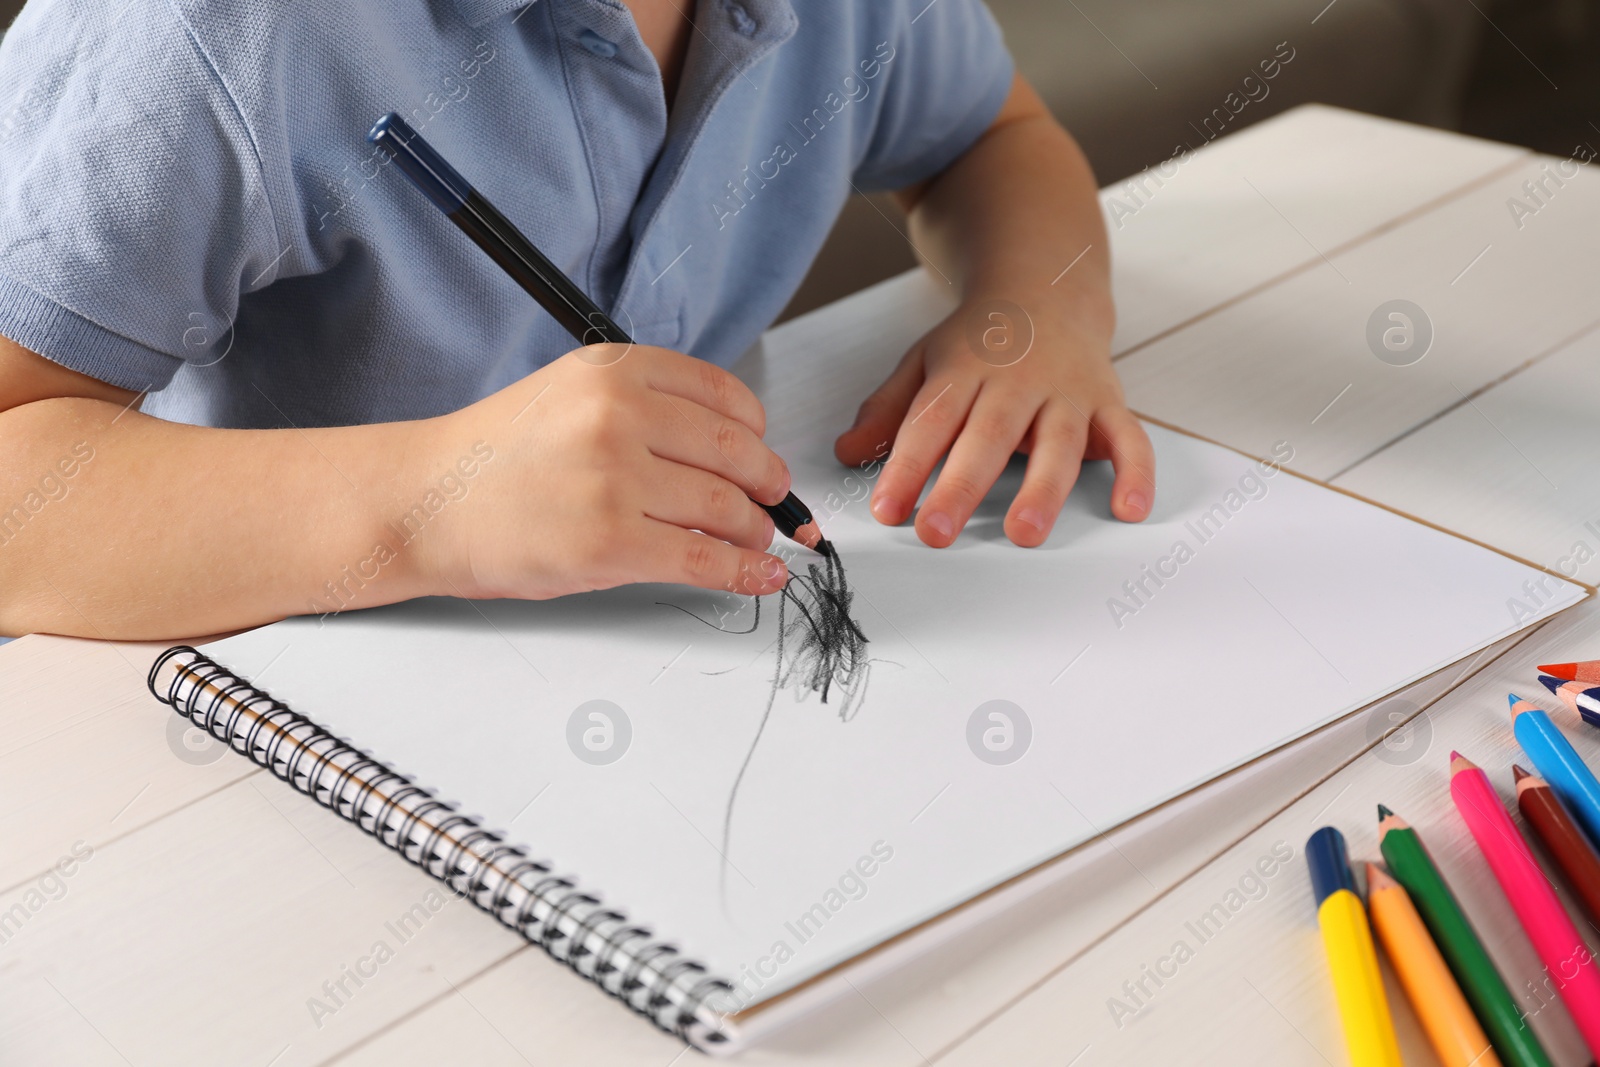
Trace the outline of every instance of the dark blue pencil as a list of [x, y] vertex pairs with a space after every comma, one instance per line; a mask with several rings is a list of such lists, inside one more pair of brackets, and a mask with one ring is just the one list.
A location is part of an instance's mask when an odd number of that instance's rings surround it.
[[[632, 344], [632, 338], [597, 305], [396, 113], [390, 112], [374, 125], [367, 140], [384, 150], [416, 187], [564, 327], [581, 344], [611, 343]], [[779, 505], [760, 505], [772, 518], [777, 529], [786, 536], [827, 556], [832, 550], [807, 507], [791, 491]]]

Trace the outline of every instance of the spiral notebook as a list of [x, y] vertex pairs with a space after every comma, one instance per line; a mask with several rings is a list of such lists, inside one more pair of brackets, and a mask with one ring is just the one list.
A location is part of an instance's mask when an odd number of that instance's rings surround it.
[[[151, 672], [151, 690], [195, 724], [367, 831], [648, 1019], [705, 1050], [730, 1051], [832, 989], [845, 965], [1138, 814], [1582, 599], [1586, 592], [1511, 558], [1212, 444], [1151, 425], [1162, 483], [1156, 512], [1131, 527], [1106, 514], [1110, 471], [1090, 464], [1046, 547], [1026, 551], [1007, 544], [998, 525], [1021, 473], [1013, 469], [955, 548], [936, 552], [872, 521], [863, 502], [873, 471], [841, 471], [828, 446], [849, 401], [895, 352], [870, 346], [808, 370], [818, 381], [780, 386], [788, 363], [760, 374], [798, 493], [816, 509], [845, 569], [803, 552], [792, 561], [796, 597], [744, 598], [674, 587], [635, 586], [547, 602], [420, 600], [381, 609], [295, 618], [205, 646], [169, 650]], [[811, 612], [841, 609], [856, 630], [819, 648]], [[480, 493], [494, 476], [492, 460], [477, 477]], [[805, 397], [804, 418], [783, 397]]]

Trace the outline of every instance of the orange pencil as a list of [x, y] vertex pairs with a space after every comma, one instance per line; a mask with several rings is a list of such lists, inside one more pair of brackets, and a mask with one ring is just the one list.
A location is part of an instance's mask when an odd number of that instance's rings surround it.
[[1538, 671], [1565, 681], [1576, 681], [1586, 683], [1600, 683], [1600, 660], [1541, 665], [1537, 666]]
[[1429, 1039], [1444, 1067], [1500, 1067], [1500, 1062], [1405, 889], [1376, 864], [1367, 863], [1368, 908], [1376, 932]]

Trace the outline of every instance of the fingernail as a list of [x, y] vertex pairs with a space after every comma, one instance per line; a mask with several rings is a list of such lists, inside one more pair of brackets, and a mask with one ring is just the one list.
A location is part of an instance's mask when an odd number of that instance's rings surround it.
[[927, 515], [926, 520], [927, 526], [943, 539], [951, 539], [954, 534], [954, 525], [952, 519], [947, 515], [941, 512], [934, 512]]
[[1042, 532], [1046, 529], [1046, 519], [1039, 509], [1031, 507], [1024, 507], [1017, 512], [1016, 519], [1020, 522]]
[[904, 510], [898, 501], [888, 497], [880, 497], [873, 500], [871, 504], [871, 510], [873, 514], [880, 522], [890, 525], [897, 525], [903, 521], [905, 517]]
[[1129, 493], [1125, 499], [1126, 506], [1139, 516], [1145, 515], [1149, 509], [1148, 497], [1141, 491], [1134, 491]]

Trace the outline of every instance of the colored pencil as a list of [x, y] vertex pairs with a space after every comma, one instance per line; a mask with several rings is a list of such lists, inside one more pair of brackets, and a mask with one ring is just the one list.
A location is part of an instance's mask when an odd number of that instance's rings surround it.
[[1530, 847], [1509, 815], [1484, 772], [1460, 754], [1452, 751], [1450, 769], [1453, 800], [1534, 947], [1590, 1052], [1600, 1056], [1600, 961], [1595, 961], [1531, 853]]
[[1398, 1067], [1402, 1064], [1367, 918], [1350, 869], [1344, 837], [1336, 828], [1330, 826], [1319, 829], [1307, 840], [1306, 853], [1319, 922], [1352, 1064], [1356, 1067]]
[[1548, 783], [1517, 765], [1513, 765], [1518, 806], [1525, 820], [1563, 875], [1592, 921], [1600, 925], [1600, 857], [1579, 828]]
[[1509, 698], [1515, 737], [1532, 761], [1535, 768], [1567, 806], [1592, 843], [1600, 843], [1600, 784], [1547, 713], [1530, 702], [1511, 694]]
[[1600, 688], [1578, 681], [1569, 681], [1563, 682], [1557, 678], [1541, 674], [1539, 681], [1573, 711], [1577, 712], [1586, 724], [1600, 728]]
[[1539, 665], [1536, 669], [1543, 674], [1550, 675], [1562, 680], [1589, 683], [1600, 683], [1600, 660], [1592, 660], [1568, 663]]
[[1461, 908], [1433, 861], [1416, 831], [1384, 805], [1378, 805], [1380, 849], [1392, 875], [1404, 886], [1503, 1062], [1510, 1067], [1552, 1067], [1551, 1062]]
[[1443, 1067], [1499, 1067], [1500, 1062], [1405, 889], [1378, 865], [1367, 863], [1368, 909], [1375, 931]]
[[[368, 135], [369, 142], [383, 149], [413, 184], [573, 336], [581, 344], [607, 343], [632, 344], [632, 338], [395, 112], [380, 118]], [[773, 518], [775, 527], [787, 537], [827, 555], [831, 550], [808, 508], [791, 492], [777, 505], [758, 504]]]

